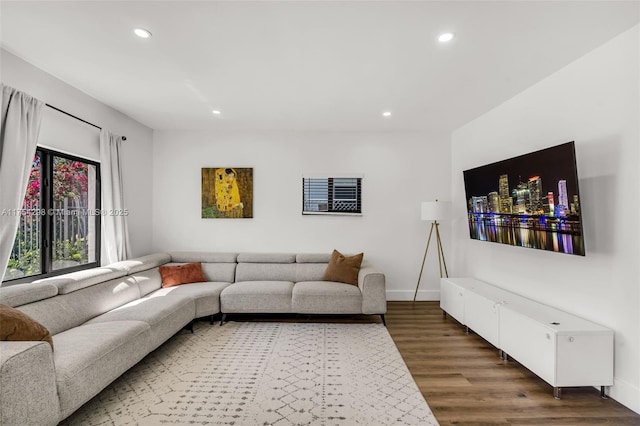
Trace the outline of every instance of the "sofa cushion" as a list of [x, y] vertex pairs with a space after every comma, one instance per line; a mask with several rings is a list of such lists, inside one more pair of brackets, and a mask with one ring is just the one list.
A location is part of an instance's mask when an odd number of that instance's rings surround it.
[[110, 383], [143, 358], [152, 348], [150, 344], [150, 328], [147, 323], [140, 321], [121, 321], [117, 322], [88, 324], [73, 328], [52, 337], [56, 348], [54, 354], [55, 370], [62, 417], [66, 417], [99, 392]]
[[292, 311], [296, 313], [335, 314], [358, 314], [362, 313], [362, 294], [358, 286], [344, 285], [344, 283], [327, 281], [310, 281], [308, 282], [299, 282], [294, 285], [292, 293]]
[[140, 292], [138, 286], [133, 278], [125, 276], [66, 294], [24, 305], [18, 307], [18, 309], [43, 325], [54, 335], [79, 325], [95, 317], [140, 297]]
[[297, 265], [294, 263], [238, 263], [236, 270], [235, 282], [252, 281], [290, 281], [294, 282], [296, 279], [296, 269]]
[[15, 307], [52, 297], [58, 294], [58, 289], [55, 285], [48, 283], [29, 283], [27, 284], [19, 284], [0, 288], [0, 303], [11, 307]]
[[296, 255], [296, 278], [295, 282], [310, 281], [319, 281], [323, 280], [324, 274], [332, 254], [324, 253], [301, 253]]
[[188, 297], [194, 300], [195, 304], [195, 317], [198, 318], [216, 314], [220, 312], [220, 294], [222, 290], [232, 284], [225, 282], [204, 282], [202, 283], [194, 283], [190, 285], [177, 286], [159, 289], [149, 294], [147, 297], [151, 298], [155, 297], [176, 296]]
[[47, 341], [53, 349], [52, 337], [48, 330], [39, 323], [17, 309], [4, 305], [0, 305], [0, 341]]
[[205, 277], [207, 281], [214, 282], [228, 282], [230, 283], [235, 281], [236, 268], [237, 264], [235, 263], [202, 263], [202, 269]]
[[126, 275], [126, 271], [107, 268], [92, 268], [62, 275], [42, 279], [34, 281], [34, 283], [46, 283], [55, 285], [58, 289], [58, 294], [67, 294], [90, 286]]
[[153, 268], [162, 265], [171, 261], [171, 256], [166, 253], [156, 253], [128, 260], [118, 262], [107, 265], [106, 268], [125, 271], [126, 273], [131, 274]]
[[171, 297], [145, 297], [128, 303], [90, 320], [85, 324], [93, 324], [107, 322], [130, 321], [142, 321], [150, 325], [151, 329], [151, 341], [152, 349], [154, 349], [165, 341], [195, 318], [195, 303], [193, 299], [185, 296], [173, 296]]
[[358, 275], [363, 257], [362, 253], [352, 256], [345, 256], [336, 250], [334, 250], [323, 277], [324, 281], [331, 281], [342, 282], [353, 285], [358, 285]]
[[238, 254], [236, 253], [207, 252], [206, 252], [171, 252], [171, 262], [182, 263], [198, 262], [205, 263], [231, 263], [235, 264], [237, 260]]
[[327, 264], [331, 258], [331, 254], [327, 253], [301, 253], [296, 255], [296, 263], [322, 263]]
[[296, 255], [287, 253], [242, 253], [237, 256], [237, 262], [240, 263], [295, 263], [296, 259]]
[[327, 268], [328, 263], [296, 263], [296, 277], [295, 282], [314, 281], [319, 281], [323, 280], [324, 274]]
[[246, 281], [234, 283], [222, 290], [220, 297], [221, 305], [221, 311], [224, 313], [286, 313], [291, 312], [291, 297], [294, 284], [290, 281]]
[[134, 273], [130, 276], [136, 281], [140, 291], [140, 296], [143, 297], [148, 294], [162, 287], [162, 278], [159, 271], [159, 266], [151, 269]]
[[170, 287], [178, 285], [188, 284], [192, 283], [205, 282], [206, 280], [202, 271], [201, 262], [196, 262], [187, 264], [171, 266], [160, 266], [159, 269], [162, 279], [162, 287]]

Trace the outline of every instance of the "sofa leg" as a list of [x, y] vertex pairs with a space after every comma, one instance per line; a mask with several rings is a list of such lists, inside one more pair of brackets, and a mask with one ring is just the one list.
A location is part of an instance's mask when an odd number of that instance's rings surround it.
[[380, 315], [383, 325], [386, 327], [387, 326], [386, 324], [385, 315], [383, 314]]
[[211, 315], [210, 318], [210, 325], [213, 325], [214, 323], [214, 315]]
[[226, 318], [226, 315], [227, 314], [223, 313], [221, 318], [220, 325], [221, 327], [224, 323]]
[[194, 324], [194, 322], [193, 319], [190, 323], [185, 326], [185, 328], [191, 332], [193, 334], [194, 332], [194, 328], [193, 330]]

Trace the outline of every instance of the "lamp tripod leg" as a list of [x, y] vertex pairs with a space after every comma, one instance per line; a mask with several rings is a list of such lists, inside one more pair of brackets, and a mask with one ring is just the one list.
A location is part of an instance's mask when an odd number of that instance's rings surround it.
[[[433, 222], [430, 229], [429, 235], [428, 235], [426, 247], [422, 263], [421, 269], [419, 275], [413, 300], [414, 302], [416, 299], [418, 290], [423, 272], [424, 267], [432, 235], [435, 223], [436, 222]], [[436, 230], [437, 232], [437, 228], [436, 226]]]
[[441, 239], [438, 226], [436, 224], [436, 233], [437, 241], [439, 256], [439, 261], [442, 260], [442, 263], [440, 271], [440, 276], [442, 279], [442, 266], [444, 266], [445, 275], [448, 279], [448, 274], [444, 252], [442, 245]]
[[440, 277], [441, 278], [443, 277], [442, 272], [442, 263], [441, 248], [441, 244], [439, 230], [439, 225], [436, 221], [435, 225], [436, 229], [436, 238], [437, 250], [439, 267]]

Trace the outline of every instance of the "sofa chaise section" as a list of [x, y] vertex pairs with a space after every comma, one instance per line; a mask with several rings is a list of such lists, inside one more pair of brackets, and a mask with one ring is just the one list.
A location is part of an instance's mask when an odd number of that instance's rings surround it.
[[[31, 284], [24, 284], [3, 288], [0, 292], [0, 302], [20, 310], [47, 328], [53, 336], [54, 351], [46, 342], [1, 342], [0, 369], [3, 373], [0, 382], [3, 390], [0, 394], [0, 425], [41, 425], [56, 424], [71, 414], [159, 345], [195, 318], [195, 299], [183, 296], [152, 299], [142, 298], [143, 292], [153, 291], [150, 286], [142, 287], [131, 273], [142, 273], [172, 260], [168, 254], [156, 254], [99, 268], [43, 279]], [[29, 398], [24, 399], [24, 390], [36, 389]], [[10, 369], [11, 374], [3, 374]]]
[[145, 357], [150, 351], [152, 339], [151, 327], [146, 322], [133, 320], [84, 324], [54, 335], [54, 356], [57, 390], [60, 403], [61, 419], [66, 418], [86, 402], [96, 395], [114, 380]]
[[58, 421], [65, 418], [127, 370], [141, 360], [151, 349], [151, 331], [149, 325], [141, 321], [121, 322], [98, 326], [88, 325], [87, 321], [139, 298], [139, 290], [134, 278], [124, 276], [99, 283], [94, 283], [94, 276], [89, 276], [87, 280], [64, 280], [59, 277], [43, 283], [57, 286], [59, 295], [16, 307], [47, 328], [52, 335], [54, 348], [52, 353], [54, 368], [54, 374], [60, 413]]

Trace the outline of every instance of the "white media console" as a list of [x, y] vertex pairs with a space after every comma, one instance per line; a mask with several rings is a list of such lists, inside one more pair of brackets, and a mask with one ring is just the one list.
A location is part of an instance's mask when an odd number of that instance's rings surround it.
[[553, 386], [555, 398], [560, 399], [562, 387], [600, 386], [601, 396], [606, 398], [605, 387], [613, 385], [613, 330], [576, 316], [534, 301], [478, 280], [469, 278], [442, 278], [441, 283], [441, 305], [444, 315], [449, 314], [462, 324], [482, 337], [498, 349], [500, 357], [506, 361], [511, 357]]

